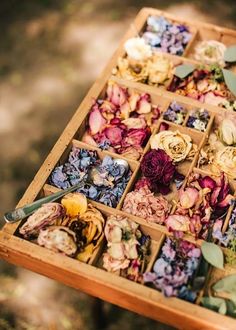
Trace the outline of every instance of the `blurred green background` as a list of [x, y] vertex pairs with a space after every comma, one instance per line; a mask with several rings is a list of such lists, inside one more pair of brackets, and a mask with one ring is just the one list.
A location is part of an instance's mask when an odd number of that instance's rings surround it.
[[[120, 39], [139, 10], [144, 6], [148, 6], [166, 10], [184, 18], [206, 21], [229, 27], [235, 28], [236, 8], [236, 1], [147, 1], [127, 0], [123, 1], [107, 0], [89, 0], [85, 1], [73, 0], [2, 0], [0, 6], [0, 29], [1, 33], [0, 50], [0, 150], [0, 214], [14, 207], [81, 101], [92, 84], [116, 48]], [[55, 330], [71, 329], [76, 330], [97, 330], [98, 326], [93, 323], [93, 300], [88, 296], [43, 277], [0, 261], [0, 329]], [[131, 330], [139, 328], [145, 330], [166, 330], [171, 328], [118, 308], [106, 303], [104, 307], [106, 313], [108, 330]]]

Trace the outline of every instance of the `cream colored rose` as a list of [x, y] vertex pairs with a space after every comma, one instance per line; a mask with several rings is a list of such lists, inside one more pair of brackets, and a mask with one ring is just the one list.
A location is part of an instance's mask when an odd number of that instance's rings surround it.
[[225, 147], [225, 148], [217, 152], [214, 158], [212, 165], [212, 169], [214, 172], [218, 172], [223, 171], [231, 177], [235, 179], [236, 177], [236, 147]]
[[159, 54], [158, 54], [151, 56], [153, 57], [148, 60], [147, 66], [148, 74], [148, 83], [152, 85], [162, 84], [168, 79], [171, 77], [172, 69], [173, 67], [171, 61], [168, 59]]
[[151, 47], [150, 45], [146, 44], [144, 39], [138, 37], [136, 38], [132, 38], [127, 40], [124, 45], [125, 50], [129, 58], [130, 58], [137, 61], [142, 61], [152, 56], [152, 52]]
[[206, 62], [204, 63], [211, 64], [216, 63], [222, 66], [226, 65], [225, 64], [224, 59], [224, 55], [226, 48], [226, 46], [222, 43], [215, 40], [205, 40], [203, 41], [198, 43], [198, 44], [195, 49], [194, 58], [199, 61]]
[[142, 82], [146, 81], [146, 80], [148, 76], [148, 72], [146, 62], [141, 61], [137, 61], [136, 65], [132, 63], [126, 58], [119, 57], [118, 60], [117, 67], [112, 70], [112, 74], [113, 74], [123, 79], [134, 81]]
[[177, 131], [163, 131], [151, 137], [150, 141], [152, 150], [153, 149], [163, 149], [170, 157], [174, 162], [179, 162], [184, 160], [190, 156], [191, 153], [191, 157], [193, 156], [191, 152], [193, 147], [192, 138], [188, 135], [180, 133], [177, 129]]

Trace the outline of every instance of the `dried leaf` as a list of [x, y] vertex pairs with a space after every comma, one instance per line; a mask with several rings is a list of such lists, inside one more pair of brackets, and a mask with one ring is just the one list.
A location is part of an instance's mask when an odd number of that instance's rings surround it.
[[222, 70], [224, 77], [225, 82], [229, 90], [236, 96], [236, 75], [232, 72], [228, 70], [224, 69], [222, 69]]
[[201, 249], [203, 256], [208, 263], [217, 268], [223, 269], [224, 267], [224, 262], [223, 253], [219, 246], [213, 243], [207, 242], [204, 241], [201, 246]]
[[182, 79], [186, 77], [194, 71], [196, 67], [194, 65], [190, 64], [185, 64], [177, 66], [174, 75]]
[[225, 52], [224, 55], [224, 60], [227, 62], [236, 62], [236, 45], [231, 45], [233, 46], [228, 47]]
[[217, 311], [221, 314], [225, 315], [227, 311], [227, 306], [225, 300], [221, 298], [213, 297], [209, 296], [211, 297], [202, 297], [201, 302], [204, 307], [211, 309], [215, 311]]
[[228, 276], [227, 276], [218, 281], [215, 285], [214, 283], [213, 289], [217, 292], [219, 292], [226, 291], [224, 292], [235, 293], [236, 295], [236, 275], [230, 275]]

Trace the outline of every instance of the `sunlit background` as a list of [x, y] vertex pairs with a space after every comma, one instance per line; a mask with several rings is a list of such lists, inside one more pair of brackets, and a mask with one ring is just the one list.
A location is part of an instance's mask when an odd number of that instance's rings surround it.
[[[148, 6], [163, 9], [184, 18], [206, 21], [229, 27], [236, 28], [236, 1], [147, 1], [127, 0], [123, 1], [107, 0], [56, 0], [0, 0], [0, 29], [1, 33], [0, 48], [0, 148], [1, 153], [0, 164], [0, 215], [14, 207], [86, 93], [116, 48], [119, 40], [127, 29], [141, 7]], [[0, 261], [0, 329], [53, 330], [71, 329], [76, 330], [97, 330], [98, 326], [94, 325], [94, 301], [86, 295], [38, 275]], [[171, 328], [118, 308], [109, 304], [104, 305], [108, 330], [130, 330], [134, 329], [151, 330], [166, 330]]]

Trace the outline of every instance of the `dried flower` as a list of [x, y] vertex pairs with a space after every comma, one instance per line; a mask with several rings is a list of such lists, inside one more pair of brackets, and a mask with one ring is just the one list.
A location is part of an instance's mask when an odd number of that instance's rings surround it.
[[149, 190], [147, 186], [131, 192], [126, 195], [123, 206], [123, 210], [128, 213], [141, 217], [149, 222], [163, 224], [166, 218], [170, 208], [168, 201], [164, 197], [160, 196], [156, 196]]
[[151, 137], [150, 142], [152, 150], [153, 149], [163, 149], [174, 162], [179, 162], [184, 160], [188, 157], [193, 146], [192, 140], [190, 136], [185, 134], [180, 133], [178, 130], [173, 132], [171, 131], [163, 131]]
[[127, 40], [124, 45], [125, 50], [129, 58], [130, 58], [137, 61], [143, 61], [150, 57], [151, 57], [152, 53], [151, 48], [148, 44], [146, 44], [144, 39], [138, 37], [136, 38], [132, 38]]
[[155, 188], [160, 190], [160, 192], [164, 190], [165, 188], [169, 186], [170, 183], [173, 178], [175, 171], [175, 167], [172, 162], [170, 158], [166, 153], [165, 151], [160, 149], [156, 150], [155, 149], [146, 153], [143, 158], [141, 164], [141, 168], [143, 175], [151, 181], [152, 185], [154, 184], [157, 187]]
[[222, 141], [228, 145], [232, 145], [236, 143], [236, 126], [231, 119], [224, 119], [223, 120], [220, 125], [219, 130], [219, 134]]
[[202, 40], [204, 41], [199, 42], [195, 48], [194, 53], [194, 58], [199, 61], [204, 62], [207, 64], [212, 64], [216, 63], [222, 66], [226, 65], [225, 64], [224, 59], [224, 55], [226, 48], [226, 46], [222, 43], [215, 40]]

